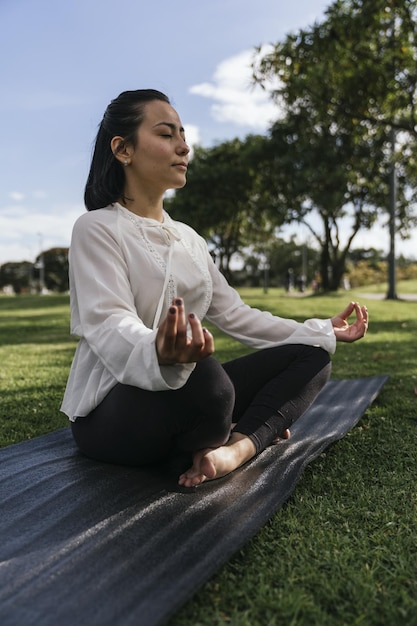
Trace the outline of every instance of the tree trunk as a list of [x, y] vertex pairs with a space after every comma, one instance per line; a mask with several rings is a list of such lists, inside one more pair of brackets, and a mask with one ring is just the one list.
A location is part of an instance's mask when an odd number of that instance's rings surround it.
[[320, 263], [321, 283], [321, 287], [324, 292], [329, 291], [330, 289], [329, 271], [330, 265], [330, 231], [327, 224], [325, 222], [325, 240], [322, 247], [320, 255]]
[[340, 287], [343, 276], [345, 269], [345, 255], [343, 255], [335, 259], [334, 260], [331, 267], [331, 276], [330, 283], [329, 287], [330, 291], [337, 291]]

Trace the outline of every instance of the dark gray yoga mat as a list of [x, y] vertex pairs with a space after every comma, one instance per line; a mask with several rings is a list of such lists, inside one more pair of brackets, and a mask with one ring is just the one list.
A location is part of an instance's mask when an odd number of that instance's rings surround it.
[[0, 625], [5, 626], [150, 626], [162, 624], [273, 515], [291, 494], [304, 467], [332, 443], [343, 437], [356, 423], [381, 390], [388, 375], [350, 380], [330, 381], [309, 410], [292, 428], [292, 438], [268, 449], [248, 464], [226, 477], [191, 490], [177, 487], [177, 475], [188, 461], [178, 458], [159, 468], [128, 468], [94, 462], [79, 455], [67, 428], [0, 450], [0, 538]]

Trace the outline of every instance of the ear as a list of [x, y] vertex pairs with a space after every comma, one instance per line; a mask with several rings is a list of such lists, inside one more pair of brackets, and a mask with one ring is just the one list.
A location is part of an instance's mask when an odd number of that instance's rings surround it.
[[130, 160], [133, 152], [131, 146], [123, 144], [124, 138], [120, 136], [116, 136], [111, 139], [110, 146], [112, 151], [115, 158], [124, 165], [130, 164]]

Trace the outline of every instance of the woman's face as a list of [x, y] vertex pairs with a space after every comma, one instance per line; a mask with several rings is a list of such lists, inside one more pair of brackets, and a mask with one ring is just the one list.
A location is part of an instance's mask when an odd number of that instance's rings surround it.
[[146, 104], [144, 108], [144, 119], [138, 130], [137, 143], [131, 156], [129, 165], [126, 169], [126, 174], [130, 179], [151, 192], [163, 193], [168, 189], [176, 189], [185, 186], [188, 162], [189, 148], [185, 141], [184, 129], [177, 113], [168, 103], [156, 100]]

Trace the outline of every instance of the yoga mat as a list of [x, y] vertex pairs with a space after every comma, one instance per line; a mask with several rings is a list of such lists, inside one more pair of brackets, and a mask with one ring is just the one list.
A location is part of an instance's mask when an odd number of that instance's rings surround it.
[[255, 534], [289, 497], [306, 465], [332, 443], [343, 437], [356, 423], [381, 390], [388, 375], [350, 380], [330, 380], [308, 412], [293, 425], [290, 439], [269, 448], [249, 463], [227, 476], [192, 489], [177, 487], [176, 478], [189, 461], [178, 457], [157, 468], [129, 468], [95, 462], [81, 456], [76, 450], [69, 427], [0, 450], [0, 625], [5, 626], [151, 626], [163, 624], [191, 597], [206, 580]]

